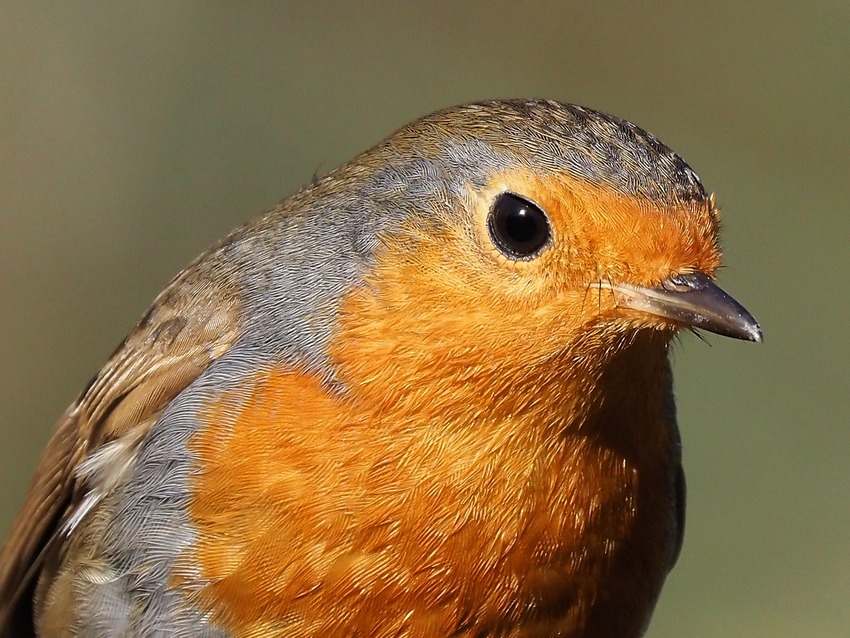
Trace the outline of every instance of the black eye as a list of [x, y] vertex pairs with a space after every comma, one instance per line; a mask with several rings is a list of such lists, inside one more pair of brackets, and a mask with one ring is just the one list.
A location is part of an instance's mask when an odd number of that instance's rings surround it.
[[509, 258], [519, 260], [533, 259], [549, 242], [551, 235], [550, 225], [547, 216], [534, 204], [511, 193], [503, 193], [496, 198], [489, 215], [488, 222], [489, 233], [496, 247]]

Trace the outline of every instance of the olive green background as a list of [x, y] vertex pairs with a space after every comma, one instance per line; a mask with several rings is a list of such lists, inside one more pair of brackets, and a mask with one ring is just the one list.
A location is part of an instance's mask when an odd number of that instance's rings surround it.
[[666, 584], [649, 637], [850, 636], [850, 447], [847, 331], [850, 149], [850, 2], [811, 2], [596, 2], [264, 3], [4, 3], [0, 8], [0, 382], [0, 533], [7, 531], [53, 423], [169, 279], [209, 243], [311, 179], [378, 141], [398, 126], [439, 107], [481, 98], [538, 96], [582, 103], [636, 121], [681, 153], [717, 195], [723, 211], [726, 264], [719, 281], [761, 320], [766, 343], [757, 345], [708, 336], [711, 347], [688, 335], [675, 353], [679, 406], [689, 484], [688, 525], [683, 557]]

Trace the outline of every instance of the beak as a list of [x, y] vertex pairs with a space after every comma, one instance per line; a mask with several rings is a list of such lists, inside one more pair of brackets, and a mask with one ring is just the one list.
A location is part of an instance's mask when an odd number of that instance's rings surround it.
[[602, 284], [602, 287], [609, 288], [614, 292], [618, 305], [638, 311], [666, 318], [685, 325], [706, 330], [724, 336], [756, 342], [762, 342], [762, 331], [754, 317], [740, 304], [705, 275], [698, 273], [674, 276], [666, 280], [659, 287], [649, 288], [624, 284]]

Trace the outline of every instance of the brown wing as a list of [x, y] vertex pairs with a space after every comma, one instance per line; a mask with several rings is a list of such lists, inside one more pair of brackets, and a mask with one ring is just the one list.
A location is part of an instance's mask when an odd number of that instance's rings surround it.
[[31, 629], [32, 592], [52, 544], [61, 542], [60, 526], [81, 499], [78, 471], [81, 463], [105, 444], [123, 437], [140, 442], [163, 408], [217, 358], [231, 347], [239, 336], [238, 299], [224, 272], [218, 272], [215, 281], [203, 276], [204, 262], [199, 261], [172, 282], [75, 403], [71, 405], [61, 419], [40, 460], [26, 501], [0, 554], [0, 635], [21, 635]]

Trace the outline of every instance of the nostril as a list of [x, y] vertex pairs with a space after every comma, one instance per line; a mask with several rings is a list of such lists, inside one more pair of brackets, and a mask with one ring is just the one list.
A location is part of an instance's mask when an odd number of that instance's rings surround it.
[[689, 282], [684, 275], [677, 275], [667, 279], [662, 282], [660, 287], [666, 292], [684, 293], [695, 289], [691, 282]]
[[690, 273], [674, 275], [661, 283], [661, 288], [669, 292], [674, 292], [683, 293], [693, 291], [697, 291], [705, 289], [710, 282], [709, 278], [700, 273]]

